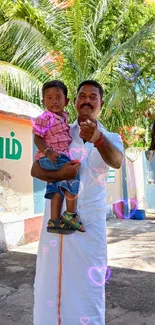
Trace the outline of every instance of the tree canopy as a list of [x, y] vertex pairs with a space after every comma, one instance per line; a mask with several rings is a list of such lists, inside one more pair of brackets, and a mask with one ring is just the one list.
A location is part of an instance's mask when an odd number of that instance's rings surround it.
[[[44, 82], [53, 79], [62, 79], [68, 87], [71, 101], [75, 95], [78, 84], [85, 79], [94, 79], [100, 82], [105, 90], [104, 105], [100, 119], [109, 130], [118, 131], [125, 125], [130, 126], [136, 123], [141, 125], [143, 112], [154, 105], [154, 88], [149, 88], [155, 78], [154, 50], [155, 40], [155, 5], [143, 0], [70, 0], [67, 1], [53, 0], [24, 1], [0, 0], [0, 81], [10, 95], [28, 100], [41, 105], [41, 87]], [[75, 111], [72, 103], [68, 107], [71, 122], [75, 119]]]

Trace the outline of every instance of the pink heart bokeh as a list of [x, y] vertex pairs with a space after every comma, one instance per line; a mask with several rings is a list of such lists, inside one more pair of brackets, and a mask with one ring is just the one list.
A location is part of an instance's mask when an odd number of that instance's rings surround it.
[[132, 217], [137, 209], [138, 207], [137, 201], [134, 199], [130, 199], [130, 203], [131, 201], [135, 203], [134, 208], [131, 214], [129, 212], [128, 216], [124, 215], [120, 210], [121, 205], [118, 203], [122, 203], [123, 202], [127, 207], [128, 203], [128, 202], [124, 200], [117, 201], [115, 204], [115, 209], [117, 213], [118, 216], [123, 219], [124, 217], [124, 219], [128, 219]]
[[52, 113], [48, 112], [45, 111], [40, 117], [43, 121], [46, 117], [47, 116], [48, 116], [50, 121], [49, 120], [49, 124], [48, 127], [36, 125], [35, 123], [35, 119], [31, 118], [32, 127], [36, 129], [35, 130], [39, 133], [43, 133], [43, 134], [49, 130], [53, 124], [54, 122], [54, 117]]
[[49, 307], [53, 307], [53, 303], [54, 305], [53, 301], [48, 301], [47, 303]]
[[50, 243], [51, 246], [54, 247], [57, 245], [57, 241], [55, 240], [51, 240]]
[[[71, 148], [69, 151], [69, 153], [71, 160], [75, 160], [77, 159], [81, 162], [85, 158], [87, 153], [85, 149], [83, 148]], [[80, 158], [79, 156], [80, 153]]]
[[[96, 285], [101, 286], [105, 284], [107, 280], [108, 281], [109, 280], [111, 273], [110, 269], [106, 266], [100, 268], [96, 267], [91, 267], [89, 270], [89, 276], [90, 278]], [[106, 271], [107, 273], [103, 281], [103, 282], [100, 283], [98, 282], [94, 279], [95, 273], [96, 271], [100, 273], [103, 271], [105, 272]]]
[[123, 126], [120, 131], [120, 135], [122, 139], [125, 143], [127, 143], [128, 146], [130, 146], [134, 143], [139, 140], [139, 135], [137, 135], [135, 134], [133, 139], [130, 141], [126, 139], [124, 133], [123, 135], [123, 130], [127, 131], [129, 135], [131, 132], [130, 132], [132, 128], [133, 127]]
[[48, 247], [44, 247], [43, 250], [46, 254], [49, 250], [49, 248]]
[[[90, 176], [94, 181], [94, 183], [100, 184], [100, 186], [104, 187], [106, 184], [105, 180], [106, 172], [105, 174], [103, 167], [102, 169], [100, 168], [96, 169], [90, 169], [89, 172]], [[93, 174], [93, 170], [95, 172], [101, 172], [99, 175]]]
[[80, 321], [82, 325], [86, 325], [90, 322], [90, 318], [88, 317], [80, 317]]

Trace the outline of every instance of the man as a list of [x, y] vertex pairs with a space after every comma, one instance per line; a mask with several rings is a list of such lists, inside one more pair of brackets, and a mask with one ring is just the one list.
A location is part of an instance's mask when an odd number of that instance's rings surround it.
[[[96, 81], [88, 80], [79, 85], [75, 102], [75, 106], [77, 110], [78, 116], [77, 120], [71, 125], [71, 135], [73, 140], [70, 146], [70, 151], [75, 158], [80, 160], [81, 164], [69, 162], [59, 171], [48, 171], [42, 170], [37, 162], [34, 163], [31, 172], [32, 176], [48, 182], [67, 180], [74, 178], [79, 169], [80, 175], [81, 189], [78, 196], [78, 204], [77, 209], [81, 220], [86, 230], [86, 233], [81, 233], [77, 231], [72, 235], [57, 235], [46, 233], [46, 225], [50, 213], [48, 200], [46, 203], [45, 213], [38, 251], [35, 283], [34, 310], [34, 325], [78, 325], [80, 324], [105, 325], [105, 281], [107, 261], [106, 254], [106, 213], [105, 198], [106, 194], [105, 185], [108, 175], [109, 166], [116, 168], [120, 168], [123, 160], [123, 147], [120, 135], [109, 132], [96, 120], [103, 104], [103, 89]], [[99, 180], [101, 175], [104, 182]]]

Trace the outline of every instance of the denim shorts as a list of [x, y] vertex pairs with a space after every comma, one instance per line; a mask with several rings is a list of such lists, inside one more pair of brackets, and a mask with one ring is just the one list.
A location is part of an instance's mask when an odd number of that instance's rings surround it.
[[[52, 199], [53, 194], [57, 192], [57, 194], [58, 192], [63, 199], [64, 197], [64, 190], [66, 190], [70, 192], [71, 194], [76, 195], [77, 195], [79, 190], [80, 181], [79, 172], [76, 177], [77, 178], [75, 178], [71, 180], [64, 180], [56, 182], [48, 183], [47, 184], [46, 189], [45, 198], [50, 199]], [[60, 157], [57, 157], [57, 161], [56, 163], [52, 162], [49, 158], [45, 157], [43, 157], [39, 159], [39, 163], [42, 168], [46, 170], [52, 170], [52, 171], [61, 169], [64, 165], [66, 163], [72, 160], [67, 156], [64, 154], [60, 154]]]

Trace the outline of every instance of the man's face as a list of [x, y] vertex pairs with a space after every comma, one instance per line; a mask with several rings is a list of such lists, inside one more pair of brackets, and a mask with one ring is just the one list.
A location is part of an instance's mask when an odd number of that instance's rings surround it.
[[68, 100], [65, 96], [62, 89], [56, 87], [53, 87], [46, 89], [44, 94], [43, 103], [47, 109], [51, 112], [58, 114], [62, 114], [64, 110], [64, 107], [67, 106], [68, 102]]
[[79, 119], [85, 121], [85, 120], [90, 118], [92, 119], [96, 119], [100, 111], [103, 104], [103, 102], [101, 99], [100, 92], [99, 94], [99, 89], [92, 85], [87, 84], [83, 86], [82, 86], [79, 91], [75, 100], [75, 106], [77, 110]]

